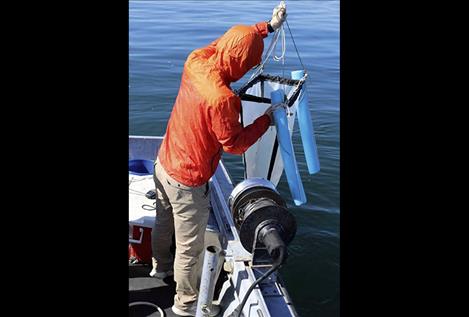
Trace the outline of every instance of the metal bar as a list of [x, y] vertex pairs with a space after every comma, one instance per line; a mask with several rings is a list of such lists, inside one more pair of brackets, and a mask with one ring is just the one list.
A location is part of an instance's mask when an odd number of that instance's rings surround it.
[[218, 263], [219, 258], [221, 249], [216, 246], [207, 246], [204, 256], [203, 270], [202, 272], [197, 305], [196, 317], [208, 317], [212, 308], [212, 303], [217, 273]]

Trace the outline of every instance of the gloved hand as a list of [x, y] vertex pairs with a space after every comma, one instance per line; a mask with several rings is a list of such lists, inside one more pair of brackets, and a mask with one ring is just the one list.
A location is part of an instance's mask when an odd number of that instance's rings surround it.
[[269, 23], [274, 30], [278, 29], [283, 23], [286, 19], [287, 15], [286, 10], [286, 5], [284, 1], [281, 1], [281, 2], [278, 6], [274, 8], [272, 18], [270, 22]]
[[267, 114], [269, 117], [271, 121], [270, 125], [272, 126], [274, 125], [274, 121], [273, 112], [279, 108], [283, 108], [284, 106], [283, 102], [278, 104], [272, 105], [268, 108], [266, 110], [264, 114]]

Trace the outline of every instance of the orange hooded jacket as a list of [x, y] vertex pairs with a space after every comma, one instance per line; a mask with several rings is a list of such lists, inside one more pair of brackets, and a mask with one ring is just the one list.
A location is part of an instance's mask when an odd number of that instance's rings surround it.
[[205, 184], [215, 172], [223, 150], [233, 154], [242, 154], [264, 134], [270, 124], [270, 118], [266, 115], [259, 117], [250, 125], [243, 128], [239, 121], [241, 101], [230, 88], [230, 83], [237, 81], [252, 68], [261, 62], [261, 58], [264, 46], [263, 38], [267, 37], [268, 29], [266, 21], [253, 26], [239, 25], [232, 27], [222, 36], [206, 47], [194, 50], [188, 57], [185, 63], [179, 91], [168, 123], [166, 133], [158, 154], [160, 162], [167, 173], [176, 180], [187, 186], [196, 187]]

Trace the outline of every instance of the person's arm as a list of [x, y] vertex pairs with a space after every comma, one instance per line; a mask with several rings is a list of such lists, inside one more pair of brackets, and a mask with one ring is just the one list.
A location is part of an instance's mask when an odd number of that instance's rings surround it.
[[[251, 26], [258, 32], [256, 33], [258, 33], [264, 38], [268, 36], [268, 32], [269, 33], [273, 32], [269, 30], [273, 28], [266, 22], [266, 21], [263, 21]], [[269, 25], [270, 27], [270, 29], [269, 29]]]
[[238, 96], [233, 95], [223, 100], [218, 107], [212, 107], [210, 113], [212, 130], [223, 147], [223, 151], [233, 154], [242, 154], [263, 135], [270, 125], [271, 120], [269, 115], [265, 114], [256, 119], [253, 123], [245, 127], [243, 127], [239, 121], [241, 102]]

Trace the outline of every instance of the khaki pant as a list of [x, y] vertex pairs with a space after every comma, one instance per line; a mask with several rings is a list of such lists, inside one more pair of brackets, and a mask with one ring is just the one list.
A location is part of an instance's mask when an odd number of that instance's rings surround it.
[[[174, 279], [176, 283], [176, 293], [174, 303], [177, 308], [187, 310], [192, 303], [197, 300], [197, 261], [204, 248], [204, 237], [210, 209], [208, 183], [198, 187], [189, 187], [178, 182], [167, 174], [157, 158], [155, 165], [154, 180], [157, 194], [156, 203], [156, 219], [152, 234], [152, 250], [156, 263], [157, 272], [164, 272], [174, 269]], [[175, 233], [176, 241], [176, 251], [173, 268], [173, 259], [170, 250], [173, 232]]]

